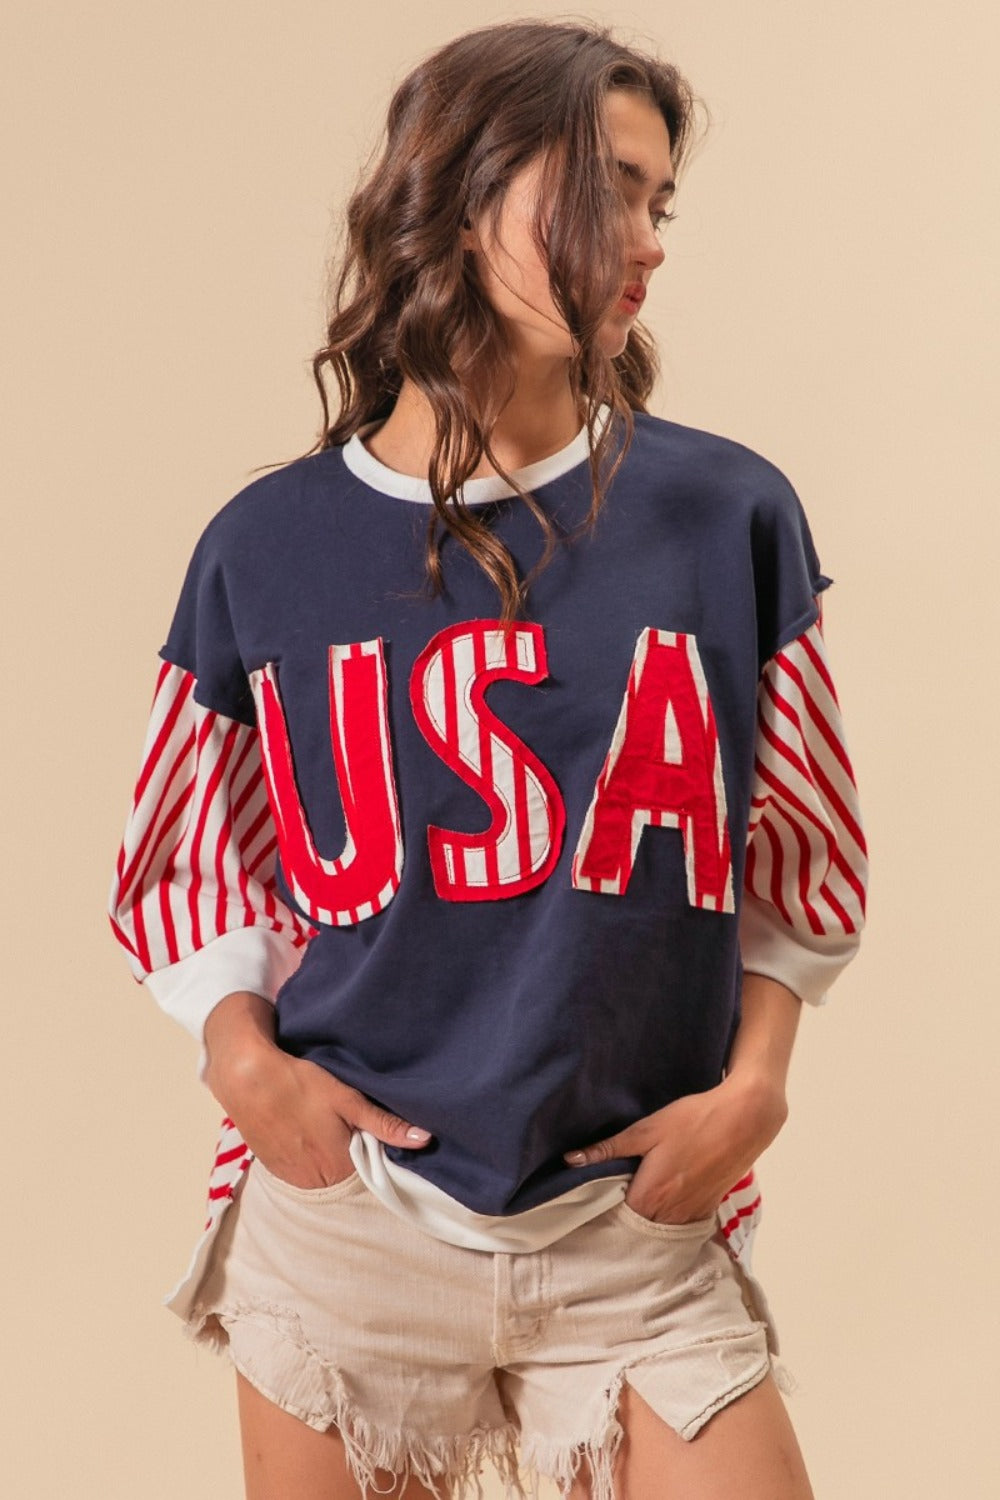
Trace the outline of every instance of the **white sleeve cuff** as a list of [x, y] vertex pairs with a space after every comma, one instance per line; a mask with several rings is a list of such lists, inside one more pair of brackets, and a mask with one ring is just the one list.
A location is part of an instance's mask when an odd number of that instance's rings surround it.
[[181, 960], [147, 975], [144, 984], [162, 1010], [176, 1020], [202, 1045], [198, 1065], [199, 1078], [203, 1075], [205, 1060], [203, 1033], [208, 1015], [226, 995], [239, 991], [249, 991], [273, 1002], [283, 983], [299, 967], [305, 947], [295, 947], [286, 933], [262, 927], [243, 927], [224, 933]]
[[744, 971], [763, 974], [783, 984], [801, 999], [813, 1005], [825, 1004], [828, 991], [834, 981], [855, 955], [860, 943], [860, 933], [813, 934], [790, 928], [771, 905], [744, 889], [740, 922], [740, 946]]

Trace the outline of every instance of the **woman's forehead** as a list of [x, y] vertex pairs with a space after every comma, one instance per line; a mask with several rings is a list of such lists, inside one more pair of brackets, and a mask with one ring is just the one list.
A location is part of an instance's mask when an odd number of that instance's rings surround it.
[[651, 100], [626, 89], [610, 89], [605, 96], [604, 109], [605, 121], [615, 154], [624, 175], [651, 193], [672, 191], [674, 186], [670, 136], [666, 123], [660, 110]]

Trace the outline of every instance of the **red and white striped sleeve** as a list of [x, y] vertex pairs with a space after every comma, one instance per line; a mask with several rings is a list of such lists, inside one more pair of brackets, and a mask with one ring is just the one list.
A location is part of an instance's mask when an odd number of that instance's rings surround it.
[[765, 665], [758, 690], [756, 757], [740, 928], [743, 970], [771, 976], [813, 1005], [825, 1001], [829, 987], [856, 952], [865, 918], [868, 864], [857, 791], [820, 621], [777, 652]]
[[194, 699], [195, 677], [188, 671], [165, 660], [159, 672], [138, 780], [111, 887], [109, 909], [113, 931], [125, 950], [134, 976], [145, 983], [159, 1005], [200, 1041], [208, 1014], [226, 994], [245, 989], [273, 1000], [285, 979], [296, 970], [314, 929], [284, 903], [276, 892], [277, 840], [266, 791], [256, 728], [205, 708]]

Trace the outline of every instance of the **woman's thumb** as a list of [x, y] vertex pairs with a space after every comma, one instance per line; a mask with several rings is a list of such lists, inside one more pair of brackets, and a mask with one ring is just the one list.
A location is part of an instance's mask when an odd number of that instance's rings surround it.
[[386, 1144], [415, 1149], [425, 1146], [432, 1138], [430, 1132], [414, 1125], [395, 1114], [364, 1099], [359, 1108], [356, 1119], [353, 1123]]

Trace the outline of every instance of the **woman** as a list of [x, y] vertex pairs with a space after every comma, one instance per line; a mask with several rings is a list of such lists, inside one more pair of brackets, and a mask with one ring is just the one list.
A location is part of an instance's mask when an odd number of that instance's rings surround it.
[[[785, 1121], [785, 1079], [802, 1001], [817, 1003], [855, 951], [863, 918], [866, 863], [853, 779], [820, 630], [818, 597], [826, 585], [794, 490], [769, 461], [733, 442], [648, 415], [656, 354], [636, 322], [692, 131], [694, 98], [676, 69], [617, 43], [605, 27], [527, 21], [474, 31], [441, 48], [406, 77], [391, 101], [385, 154], [347, 207], [348, 244], [326, 342], [314, 363], [325, 419], [316, 450], [245, 487], [208, 525], [196, 548], [167, 640], [139, 782], [111, 895], [112, 918], [136, 976], [202, 1042], [201, 1075], [225, 1111], [204, 1238], [170, 1303], [196, 1339], [227, 1349], [237, 1371], [248, 1500], [470, 1493], [487, 1458], [520, 1496], [523, 1477], [550, 1476], [564, 1495], [801, 1500], [812, 1492], [771, 1368], [778, 1341], [748, 1254], [761, 1208], [752, 1165]], [[322, 376], [329, 365], [338, 379], [341, 411], [331, 425]]]

